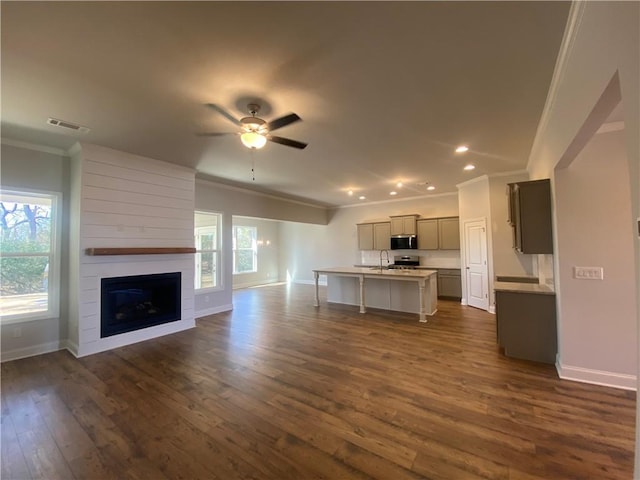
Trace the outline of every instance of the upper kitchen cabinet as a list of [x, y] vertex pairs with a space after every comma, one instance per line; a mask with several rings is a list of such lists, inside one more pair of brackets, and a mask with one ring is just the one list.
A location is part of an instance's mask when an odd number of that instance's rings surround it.
[[417, 221], [417, 234], [418, 250], [437, 250], [439, 245], [438, 230], [438, 219], [425, 219]]
[[417, 220], [417, 232], [418, 249], [423, 250], [460, 250], [459, 217], [447, 217], [446, 218], [426, 219]]
[[358, 250], [386, 250], [390, 249], [391, 226], [390, 222], [377, 222], [375, 223], [366, 223], [357, 225], [358, 246]]
[[418, 217], [417, 213], [412, 215], [391, 216], [391, 235], [416, 235], [416, 221]]
[[508, 184], [509, 211], [509, 222], [513, 228], [513, 245], [518, 252], [528, 254], [549, 254], [553, 252], [550, 183], [549, 179], [531, 181]]
[[439, 249], [448, 250], [460, 250], [459, 217], [451, 217], [449, 218], [438, 218], [438, 231]]

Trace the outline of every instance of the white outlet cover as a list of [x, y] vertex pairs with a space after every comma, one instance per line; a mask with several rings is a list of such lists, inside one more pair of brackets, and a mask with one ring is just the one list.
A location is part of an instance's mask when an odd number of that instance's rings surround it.
[[603, 267], [595, 267], [573, 266], [573, 275], [575, 279], [598, 280], [603, 280]]

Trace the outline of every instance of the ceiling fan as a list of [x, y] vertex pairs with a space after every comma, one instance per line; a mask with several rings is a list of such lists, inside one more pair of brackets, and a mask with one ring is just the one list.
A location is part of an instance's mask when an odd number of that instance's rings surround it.
[[[253, 103], [247, 105], [250, 115], [242, 118], [238, 120], [223, 108], [215, 104], [210, 103], [205, 105], [214, 110], [242, 129], [236, 134], [239, 134], [242, 142], [245, 146], [251, 149], [257, 149], [261, 148], [269, 141], [290, 147], [301, 149], [305, 148], [308, 144], [302, 142], [278, 136], [271, 135], [271, 132], [301, 120], [297, 114], [291, 113], [268, 122], [256, 116], [260, 109], [260, 105]], [[218, 136], [234, 134], [230, 132], [204, 132], [196, 134], [200, 136]]]

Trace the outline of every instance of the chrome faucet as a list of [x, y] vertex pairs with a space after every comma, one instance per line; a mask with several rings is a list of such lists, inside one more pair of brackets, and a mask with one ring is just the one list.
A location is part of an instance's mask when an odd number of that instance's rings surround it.
[[383, 267], [382, 266], [383, 253], [384, 253], [386, 258], [387, 266], [389, 265], [389, 254], [388, 250], [381, 250], [380, 253], [380, 269], [381, 271]]

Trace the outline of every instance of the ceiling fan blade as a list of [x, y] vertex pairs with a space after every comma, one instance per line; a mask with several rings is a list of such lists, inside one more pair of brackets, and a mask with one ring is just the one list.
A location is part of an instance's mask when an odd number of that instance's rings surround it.
[[282, 137], [269, 135], [267, 138], [269, 141], [291, 147], [300, 149], [304, 149], [309, 144]]
[[198, 132], [197, 131], [196, 136], [209, 137], [221, 136], [230, 135], [234, 135], [234, 133], [228, 132]]
[[298, 115], [294, 113], [289, 114], [284, 116], [268, 122], [267, 127], [269, 131], [273, 131], [293, 123], [302, 120]]
[[205, 105], [223, 116], [236, 125], [240, 125], [240, 121], [234, 117], [228, 112], [224, 109], [216, 104], [209, 103]]

